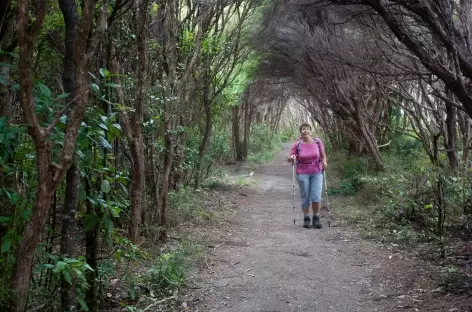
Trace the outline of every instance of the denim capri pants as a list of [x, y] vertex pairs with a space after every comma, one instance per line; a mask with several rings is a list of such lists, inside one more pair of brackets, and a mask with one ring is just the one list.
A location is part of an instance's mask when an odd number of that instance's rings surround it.
[[323, 181], [323, 172], [319, 172], [314, 174], [297, 174], [297, 179], [299, 186], [301, 198], [301, 205], [302, 209], [306, 209], [310, 207], [310, 202], [315, 203], [320, 202], [322, 193]]

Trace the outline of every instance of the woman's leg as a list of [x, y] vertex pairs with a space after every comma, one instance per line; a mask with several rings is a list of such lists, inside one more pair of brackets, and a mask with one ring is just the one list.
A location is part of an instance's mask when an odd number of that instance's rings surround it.
[[310, 179], [310, 197], [312, 205], [313, 215], [313, 226], [316, 228], [321, 228], [321, 224], [319, 220], [319, 216], [321, 204], [321, 199], [323, 183], [323, 174], [322, 172], [318, 172], [317, 174], [311, 176]]
[[301, 205], [304, 216], [304, 227], [309, 227], [310, 225], [309, 209], [310, 205], [310, 175], [304, 174], [298, 174], [297, 176], [297, 180], [299, 185], [301, 201]]

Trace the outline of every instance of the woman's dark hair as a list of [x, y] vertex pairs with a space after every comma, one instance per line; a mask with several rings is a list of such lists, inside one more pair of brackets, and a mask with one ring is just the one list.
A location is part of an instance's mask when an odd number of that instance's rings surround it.
[[300, 124], [299, 131], [301, 133], [303, 127], [307, 127], [311, 130], [312, 130], [311, 126], [309, 124], [305, 123], [301, 125]]

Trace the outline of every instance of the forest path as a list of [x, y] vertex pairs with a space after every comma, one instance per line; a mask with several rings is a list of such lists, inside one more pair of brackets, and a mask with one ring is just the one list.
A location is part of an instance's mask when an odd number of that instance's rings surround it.
[[[283, 149], [274, 159], [254, 172], [253, 184], [225, 191], [225, 200], [232, 201], [235, 208], [226, 229], [216, 232], [211, 238], [213, 260], [199, 277], [199, 289], [204, 293], [203, 300], [185, 310], [215, 312], [345, 311], [456, 311], [451, 304], [446, 308], [423, 299], [425, 292], [414, 280], [429, 283], [426, 263], [416, 259], [412, 260], [393, 251], [390, 247], [360, 238], [356, 232], [334, 220], [333, 227], [328, 227], [325, 217], [322, 229], [303, 229], [299, 203], [298, 184], [296, 188], [296, 212], [292, 207], [292, 167], [285, 159], [290, 145], [284, 144]], [[329, 168], [327, 174], [329, 187], [331, 174], [336, 175], [336, 168]], [[332, 205], [332, 210], [343, 209]], [[296, 226], [292, 223], [296, 215]]]

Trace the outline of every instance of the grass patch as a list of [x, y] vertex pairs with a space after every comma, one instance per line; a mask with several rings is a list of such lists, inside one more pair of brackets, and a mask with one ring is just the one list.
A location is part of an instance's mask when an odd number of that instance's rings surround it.
[[169, 220], [171, 220], [171, 226], [176, 226], [185, 222], [199, 223], [207, 221], [211, 221], [214, 217], [214, 213], [204, 207], [202, 192], [201, 190], [196, 190], [188, 186], [182, 187], [177, 191], [170, 191], [169, 196], [170, 208], [169, 213], [170, 215]]
[[175, 248], [173, 249], [163, 250], [156, 260], [153, 266], [147, 273], [144, 282], [148, 291], [153, 291], [155, 295], [165, 296], [181, 289], [187, 285], [191, 278], [191, 270], [192, 266], [203, 261], [203, 247], [189, 241], [184, 241]]
[[[149, 264], [150, 268], [142, 274], [131, 274], [127, 275], [125, 283], [125, 289], [127, 289], [128, 295], [126, 302], [122, 302], [122, 306], [129, 311], [139, 312], [161, 300], [167, 298], [174, 296], [188, 286], [193, 281], [193, 268], [204, 262], [204, 248], [200, 245], [188, 240], [184, 240], [175, 246], [164, 246]], [[151, 311], [161, 311], [161, 305], [156, 304]], [[163, 300], [162, 306], [172, 302]]]

